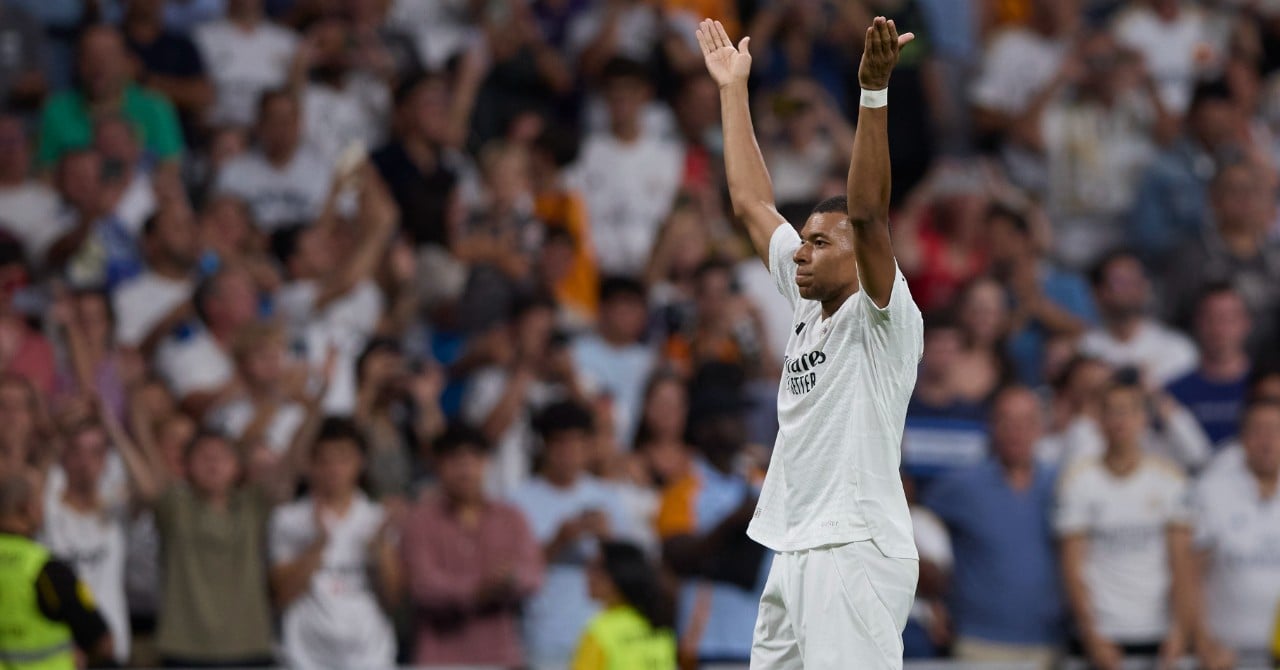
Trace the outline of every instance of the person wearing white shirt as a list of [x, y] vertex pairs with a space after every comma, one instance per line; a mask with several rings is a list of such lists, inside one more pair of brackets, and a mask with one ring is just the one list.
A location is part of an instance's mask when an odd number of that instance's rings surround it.
[[131, 636], [129, 616], [125, 595], [125, 576], [127, 499], [107, 500], [100, 492], [100, 484], [107, 470], [108, 454], [111, 448], [106, 431], [95, 421], [89, 420], [68, 433], [61, 461], [66, 484], [59, 492], [46, 495], [44, 520], [40, 540], [55, 556], [71, 565], [91, 591], [112, 635], [112, 648], [116, 662], [125, 663], [129, 657]]
[[1263, 400], [1248, 404], [1241, 419], [1242, 458], [1232, 458], [1205, 472], [1192, 488], [1196, 578], [1192, 583], [1203, 592], [1203, 607], [1196, 608], [1193, 632], [1197, 654], [1205, 668], [1218, 669], [1254, 664], [1265, 666], [1280, 597], [1280, 418], [1280, 402]]
[[358, 238], [352, 239], [330, 224], [286, 230], [276, 236], [274, 244], [290, 280], [277, 291], [275, 305], [293, 340], [301, 345], [314, 370], [323, 367], [331, 355], [336, 356], [334, 372], [324, 400], [324, 409], [329, 415], [350, 416], [355, 410], [357, 388], [355, 362], [378, 326], [384, 311], [384, 297], [372, 278], [397, 229], [399, 212], [385, 187], [372, 169], [367, 169], [358, 194]]
[[263, 15], [263, 0], [229, 0], [225, 19], [211, 21], [196, 28], [193, 38], [216, 89], [215, 103], [209, 114], [209, 122], [222, 125], [250, 126], [254, 122], [260, 96], [265, 92], [285, 85], [298, 43], [295, 33], [268, 22]]
[[922, 352], [923, 320], [894, 257], [888, 226], [890, 182], [887, 87], [901, 47], [915, 36], [898, 33], [894, 23], [878, 16], [867, 31], [859, 77], [863, 92], [845, 197], [830, 198], [815, 207], [799, 233], [780, 215], [752, 126], [747, 90], [751, 61], [746, 37], [736, 49], [720, 23], [704, 20], [697, 33], [709, 72], [720, 87], [727, 175], [735, 215], [744, 221], [756, 251], [768, 265], [778, 291], [792, 303], [794, 327], [785, 349], [783, 378], [777, 396], [779, 429], [771, 460], [747, 535], [775, 552], [761, 599], [751, 652], [753, 669], [846, 668], [853, 658], [861, 668], [902, 668], [903, 632], [915, 596], [919, 567], [908, 505], [899, 472], [904, 421]]
[[1122, 44], [1138, 52], [1144, 60], [1146, 68], [1154, 78], [1163, 105], [1176, 115], [1183, 116], [1189, 107], [1193, 89], [1198, 77], [1208, 74], [1210, 68], [1220, 65], [1225, 56], [1223, 40], [1228, 30], [1219, 30], [1219, 24], [1226, 24], [1228, 20], [1216, 21], [1209, 11], [1184, 0], [1147, 0], [1131, 3], [1113, 19], [1111, 31]]
[[1184, 611], [1190, 554], [1189, 513], [1185, 504], [1186, 477], [1177, 466], [1160, 457], [1142, 453], [1141, 436], [1147, 420], [1144, 393], [1137, 384], [1115, 383], [1103, 393], [1101, 423], [1108, 445], [1102, 457], [1082, 459], [1066, 469], [1060, 481], [1054, 527], [1059, 537], [1065, 587], [1081, 650], [1095, 667], [1117, 669], [1125, 656], [1158, 656], [1165, 661], [1173, 661], [1186, 650], [1185, 632], [1174, 613]]
[[1194, 370], [1198, 364], [1199, 356], [1194, 343], [1190, 338], [1167, 327], [1148, 315], [1152, 296], [1149, 280], [1138, 257], [1129, 251], [1118, 251], [1107, 255], [1093, 268], [1090, 278], [1104, 326], [1084, 334], [1079, 346], [1081, 353], [1097, 358], [1115, 367], [1135, 366], [1139, 369], [1143, 384], [1158, 388]]
[[640, 116], [651, 94], [647, 71], [639, 63], [615, 59], [602, 74], [604, 92], [610, 118], [610, 131], [586, 137], [579, 159], [569, 170], [570, 182], [585, 195], [600, 269], [603, 273], [638, 276], [647, 264], [658, 232], [672, 208], [683, 173], [684, 152], [679, 144], [644, 134]]
[[345, 21], [334, 18], [322, 21], [310, 29], [308, 37], [316, 47], [309, 51], [308, 73], [310, 79], [301, 92], [302, 115], [305, 143], [319, 154], [326, 163], [333, 164], [344, 150], [355, 141], [366, 147], [379, 146], [384, 139], [391, 106], [391, 92], [386, 82], [371, 71], [353, 68], [348, 64], [353, 58], [353, 36]]
[[598, 549], [598, 542], [627, 536], [632, 525], [618, 492], [588, 474], [586, 468], [595, 428], [593, 417], [587, 408], [572, 402], [561, 402], [550, 405], [537, 416], [536, 424], [542, 438], [541, 473], [516, 490], [510, 499], [524, 514], [536, 539], [541, 543], [546, 560], [546, 571], [541, 589], [527, 602], [523, 634], [532, 667], [564, 667], [571, 661], [580, 632], [598, 609], [588, 594], [586, 566]]
[[257, 148], [231, 160], [218, 171], [214, 187], [215, 192], [236, 196], [248, 204], [258, 228], [269, 233], [291, 225], [310, 224], [320, 215], [330, 192], [333, 170], [321, 155], [302, 144], [302, 128], [300, 103], [291, 93], [274, 90], [264, 95], [258, 107], [258, 122], [256, 128]]
[[144, 273], [122, 283], [111, 297], [116, 323], [116, 340], [121, 346], [145, 348], [187, 317], [190, 312], [190, 300], [196, 288], [192, 275], [198, 255], [198, 238], [195, 223], [190, 210], [183, 206], [173, 205], [162, 209], [149, 219], [143, 229], [141, 242], [147, 269]]
[[1073, 4], [1054, 0], [1034, 0], [1031, 4], [1031, 18], [1027, 26], [1009, 27], [995, 34], [987, 43], [978, 74], [970, 90], [970, 100], [976, 109], [976, 121], [980, 129], [991, 131], [1004, 131], [1033, 107], [1037, 98], [1049, 90], [1060, 73], [1069, 45], [1067, 37], [1079, 19]]
[[357, 486], [365, 461], [366, 446], [358, 428], [347, 420], [329, 419], [322, 425], [309, 457], [309, 496], [274, 511], [270, 521], [270, 578], [278, 607], [284, 607], [281, 633], [284, 657], [289, 667], [304, 670], [361, 668], [371, 670], [395, 668], [396, 635], [383, 604], [398, 603], [402, 580], [399, 557], [394, 536], [394, 517], [378, 503], [369, 500]]
[[608, 393], [613, 398], [615, 437], [619, 445], [629, 446], [632, 442], [642, 409], [644, 389], [656, 360], [653, 350], [641, 341], [647, 324], [648, 312], [644, 286], [637, 281], [624, 278], [608, 278], [602, 282], [600, 289], [600, 311], [597, 333], [580, 336], [572, 342], [571, 349], [576, 367], [596, 392]]
[[60, 203], [57, 195], [49, 186], [38, 180], [28, 177], [31, 164], [30, 145], [20, 118], [16, 116], [0, 115], [0, 157], [0, 229], [16, 237], [23, 247], [30, 262], [40, 264], [47, 250], [65, 230], [59, 218]]

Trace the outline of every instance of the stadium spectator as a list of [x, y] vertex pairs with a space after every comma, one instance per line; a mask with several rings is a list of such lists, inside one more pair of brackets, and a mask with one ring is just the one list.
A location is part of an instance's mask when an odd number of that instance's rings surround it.
[[[38, 268], [42, 263], [47, 249], [56, 241], [61, 205], [58, 195], [49, 185], [31, 176], [31, 148], [22, 119], [14, 114], [0, 115], [0, 184], [0, 229], [14, 237], [20, 242], [29, 262]], [[8, 11], [8, 5], [0, 11]]]
[[1101, 423], [1107, 449], [1101, 457], [1082, 459], [1066, 467], [1059, 484], [1054, 528], [1059, 537], [1065, 591], [1075, 625], [1074, 653], [1082, 654], [1096, 667], [1117, 669], [1127, 656], [1158, 657], [1167, 663], [1181, 656], [1190, 644], [1179, 612], [1184, 612], [1190, 557], [1189, 513], [1185, 502], [1186, 477], [1178, 466], [1160, 457], [1143, 453], [1141, 437], [1147, 420], [1143, 390], [1133, 381], [1112, 383], [1102, 396]]
[[1002, 205], [992, 205], [987, 214], [988, 236], [992, 273], [1004, 286], [1013, 303], [1007, 349], [1019, 382], [1034, 386], [1042, 381], [1047, 342], [1060, 337], [1074, 338], [1096, 323], [1097, 314], [1088, 285], [1078, 274], [1062, 268], [1045, 258], [1028, 217], [1019, 211]]
[[1158, 91], [1159, 84], [1144, 68], [1140, 54], [1121, 47], [1108, 33], [1100, 32], [1084, 36], [1072, 55], [1073, 92], [1032, 110], [1027, 120], [1032, 148], [1040, 151], [1046, 187], [1046, 206], [1055, 231], [1055, 249], [1060, 260], [1073, 268], [1087, 267], [1109, 250], [1126, 242], [1125, 217], [1135, 197], [1137, 185], [1159, 142], [1177, 133], [1177, 120], [1168, 113]]
[[853, 130], [830, 94], [814, 81], [795, 79], [780, 86], [771, 102], [767, 118], [777, 127], [776, 132], [768, 136], [762, 150], [774, 187], [774, 193], [780, 212], [792, 207], [799, 211], [809, 210], [821, 200], [819, 191], [824, 177], [838, 164], [842, 167], [852, 150]]
[[1243, 408], [1241, 419], [1241, 439], [1244, 457], [1205, 474], [1192, 486], [1197, 578], [1190, 584], [1204, 595], [1190, 611], [1196, 650], [1204, 667], [1214, 669], [1266, 662], [1276, 605], [1280, 598], [1280, 562], [1270, 547], [1280, 540], [1280, 498], [1277, 494], [1280, 474], [1280, 404], [1262, 399]]
[[[955, 640], [953, 649], [956, 659], [969, 662], [1020, 662], [1050, 668], [1057, 655], [1066, 612], [1059, 584], [1051, 518], [1057, 472], [1036, 462], [1036, 449], [1043, 430], [1043, 411], [1039, 399], [1026, 387], [1008, 387], [993, 398], [990, 422], [992, 460], [942, 476], [927, 493], [923, 503], [947, 526], [954, 557], [946, 602]], [[1000, 599], [989, 598], [992, 589], [1005, 595]]]
[[1081, 352], [1117, 367], [1134, 366], [1138, 368], [1144, 385], [1159, 387], [1193, 370], [1197, 363], [1196, 349], [1190, 339], [1164, 325], [1150, 315], [1151, 288], [1147, 274], [1137, 257], [1130, 251], [1117, 251], [1108, 254], [1092, 268], [1090, 279], [1101, 317], [1101, 326], [1086, 333], [1079, 344]]
[[281, 634], [286, 662], [295, 668], [392, 668], [396, 660], [396, 642], [393, 628], [384, 608], [399, 603], [402, 564], [393, 539], [396, 518], [391, 511], [368, 499], [357, 484], [366, 463], [366, 445], [356, 426], [348, 420], [330, 419], [322, 422], [309, 455], [308, 475], [309, 495], [274, 511], [269, 524], [270, 578], [275, 606], [283, 612]]
[[412, 507], [404, 523], [401, 544], [407, 588], [415, 609], [413, 662], [418, 665], [449, 664], [487, 664], [507, 667], [524, 665], [525, 655], [518, 631], [517, 611], [523, 601], [540, 587], [543, 577], [542, 552], [521, 513], [514, 507], [490, 498], [484, 491], [488, 441], [480, 432], [454, 424], [434, 443], [433, 458], [440, 484], [439, 491], [427, 494]]
[[38, 107], [38, 102], [48, 90], [48, 82], [45, 72], [47, 65], [47, 46], [42, 27], [35, 17], [21, 7], [11, 3], [6, 3], [0, 10], [0, 24], [3, 28], [0, 39], [13, 46], [0, 57], [0, 106], [14, 110], [31, 110]]
[[55, 352], [49, 340], [39, 331], [30, 326], [27, 317], [32, 305], [21, 305], [22, 289], [30, 285], [31, 275], [18, 244], [11, 239], [0, 239], [0, 324], [0, 373], [19, 376], [31, 384], [31, 392], [42, 398], [50, 397], [55, 388], [56, 376]]
[[[226, 438], [210, 433], [200, 433], [186, 447], [184, 466], [189, 481], [174, 480], [156, 454], [139, 451], [124, 458], [137, 493], [154, 511], [162, 549], [162, 586], [155, 647], [167, 665], [182, 667], [210, 664], [225, 666], [268, 667], [273, 663], [265, 540], [271, 504], [292, 494], [299, 460], [310, 445], [311, 435], [302, 435], [286, 453], [268, 463], [249, 468], [248, 457]], [[310, 420], [318, 424], [318, 407], [313, 403]], [[249, 478], [246, 484], [238, 483], [245, 474]]]
[[988, 257], [986, 216], [990, 202], [990, 189], [981, 182], [980, 172], [944, 164], [935, 168], [903, 202], [895, 219], [894, 249], [898, 262], [921, 309], [927, 313], [936, 312], [952, 304], [960, 288], [983, 273], [987, 269]]
[[132, 0], [127, 4], [121, 29], [128, 49], [139, 67], [139, 83], [169, 99], [179, 113], [189, 138], [193, 138], [206, 108], [215, 100], [215, 90], [205, 71], [205, 64], [195, 44], [186, 33], [174, 31], [166, 26], [166, 12], [169, 5], [161, 0]]
[[497, 446], [487, 476], [487, 488], [494, 495], [508, 495], [527, 479], [532, 461], [533, 445], [532, 415], [556, 400], [571, 399], [586, 403], [589, 399], [566, 344], [553, 336], [554, 302], [536, 297], [517, 304], [506, 329], [507, 341], [501, 359], [472, 374], [462, 405], [462, 416], [476, 425]]
[[43, 167], [51, 167], [68, 152], [83, 148], [91, 142], [93, 120], [105, 114], [117, 114], [135, 126], [145, 151], [156, 161], [172, 163], [181, 158], [184, 146], [176, 113], [168, 99], [133, 83], [125, 42], [118, 30], [108, 26], [95, 26], [84, 30], [79, 39], [77, 72], [79, 88], [54, 94], [49, 98], [41, 112], [39, 145], [37, 161]]
[[588, 588], [588, 567], [601, 549], [601, 543], [616, 537], [626, 537], [630, 521], [618, 493], [585, 471], [592, 437], [595, 429], [593, 416], [588, 409], [570, 401], [550, 405], [539, 413], [534, 421], [541, 438], [540, 473], [513, 493], [511, 501], [524, 514], [534, 537], [542, 547], [546, 563], [546, 571], [540, 590], [529, 599], [524, 616], [524, 638], [529, 662], [535, 667], [560, 667], [568, 664], [573, 657], [579, 634], [597, 612]]
[[100, 664], [110, 663], [113, 655], [111, 634], [86, 586], [67, 563], [50, 557], [48, 551], [34, 541], [44, 521], [42, 505], [43, 494], [38, 473], [30, 471], [0, 472], [0, 551], [6, 564], [12, 567], [4, 572], [6, 594], [30, 604], [26, 607], [7, 607], [4, 612], [6, 633], [0, 651], [6, 658], [25, 657], [53, 667], [75, 667], [77, 652], [84, 661]]
[[755, 605], [759, 600], [770, 563], [764, 548], [745, 536], [745, 529], [754, 512], [760, 473], [749, 471], [749, 462], [742, 457], [746, 441], [745, 411], [751, 406], [743, 391], [744, 374], [740, 367], [711, 362], [699, 368], [691, 382], [688, 434], [698, 453], [687, 475], [669, 483], [664, 491], [656, 522], [666, 563], [683, 579], [678, 596], [677, 619], [682, 659], [690, 663], [745, 663], [750, 655]]
[[1237, 434], [1237, 423], [1244, 404], [1246, 386], [1252, 367], [1252, 361], [1245, 348], [1252, 327], [1251, 320], [1241, 295], [1229, 284], [1208, 285], [1198, 301], [1195, 320], [1195, 333], [1199, 350], [1200, 365], [1197, 369], [1171, 382], [1166, 390], [1196, 417], [1212, 444], [1217, 445]]
[[391, 103], [390, 78], [394, 72], [356, 67], [357, 55], [349, 23], [336, 17], [321, 19], [308, 28], [303, 47], [297, 51], [291, 85], [300, 100], [304, 143], [317, 152], [326, 164], [333, 164], [347, 147], [355, 143], [365, 147], [379, 146], [384, 139]]
[[272, 90], [262, 94], [258, 102], [255, 129], [257, 143], [254, 149], [229, 161], [217, 172], [215, 192], [233, 195], [249, 205], [255, 224], [269, 234], [288, 226], [310, 223], [320, 216], [330, 201], [332, 172], [331, 165], [302, 142], [302, 127], [300, 102], [292, 93], [284, 90]]
[[577, 162], [570, 170], [574, 184], [586, 197], [600, 269], [607, 274], [638, 276], [644, 268], [663, 220], [671, 209], [680, 180], [683, 151], [681, 146], [647, 131], [642, 124], [642, 113], [652, 94], [648, 73], [640, 63], [620, 59], [610, 61], [601, 74], [601, 85], [608, 110], [608, 129], [587, 135]]
[[633, 545], [612, 542], [603, 544], [598, 555], [588, 566], [589, 593], [605, 609], [588, 623], [573, 659], [573, 670], [604, 670], [621, 662], [639, 665], [656, 670], [674, 670], [678, 667], [676, 643], [671, 628], [670, 614], [659, 575], [641, 549]]
[[1270, 230], [1275, 219], [1276, 188], [1271, 177], [1250, 164], [1239, 162], [1222, 166], [1209, 184], [1210, 220], [1198, 236], [1176, 251], [1165, 274], [1162, 288], [1168, 317], [1173, 323], [1192, 327], [1196, 299], [1205, 288], [1215, 283], [1231, 284], [1244, 300], [1254, 327], [1248, 343], [1251, 354], [1261, 355], [1280, 333], [1280, 244], [1270, 238]]
[[908, 406], [904, 429], [902, 465], [922, 495], [934, 478], [950, 470], [976, 464], [987, 455], [987, 438], [982, 405], [962, 397], [958, 390], [957, 365], [964, 343], [962, 330], [944, 314], [930, 314], [924, 336], [924, 352], [917, 376], [917, 383]]
[[1150, 163], [1140, 181], [1130, 220], [1130, 241], [1140, 252], [1145, 261], [1159, 266], [1168, 260], [1167, 256], [1186, 241], [1196, 239], [1204, 229], [1209, 211], [1208, 183], [1223, 165], [1235, 161], [1252, 159], [1248, 145], [1249, 139], [1241, 130], [1246, 127], [1245, 111], [1234, 98], [1226, 83], [1220, 80], [1199, 83], [1192, 95], [1182, 137], [1155, 157]]
[[635, 280], [619, 277], [603, 278], [600, 284], [599, 317], [595, 333], [584, 334], [574, 339], [571, 348], [575, 365], [594, 392], [610, 395], [615, 413], [615, 438], [619, 445], [632, 445], [642, 409], [644, 386], [655, 367], [656, 355], [652, 348], [646, 345], [644, 336], [649, 317], [644, 286]]
[[1014, 370], [1008, 358], [1006, 343], [1012, 317], [1003, 289], [996, 280], [987, 275], [975, 279], [962, 287], [955, 298], [956, 321], [963, 336], [963, 345], [955, 362], [954, 388], [961, 398], [971, 403], [986, 404], [997, 389], [1013, 380]]
[[206, 111], [210, 124], [249, 127], [264, 120], [260, 98], [264, 93], [283, 87], [288, 81], [289, 69], [300, 40], [292, 31], [267, 21], [263, 14], [263, 0], [226, 0], [226, 16], [198, 23], [192, 35], [216, 91], [212, 107]]
[[419, 447], [431, 444], [445, 429], [446, 420], [440, 407], [440, 399], [444, 383], [444, 372], [438, 365], [424, 364], [411, 367], [396, 341], [386, 338], [373, 338], [357, 361], [357, 401], [353, 416], [367, 445], [367, 475], [370, 491], [376, 498], [407, 495], [413, 477], [419, 473], [431, 454]]
[[112, 308], [116, 322], [116, 339], [121, 345], [149, 352], [174, 328], [186, 321], [191, 316], [191, 300], [196, 288], [196, 261], [198, 256], [196, 228], [191, 211], [185, 204], [175, 203], [159, 210], [144, 223], [140, 242], [147, 269], [123, 282], [113, 291]]

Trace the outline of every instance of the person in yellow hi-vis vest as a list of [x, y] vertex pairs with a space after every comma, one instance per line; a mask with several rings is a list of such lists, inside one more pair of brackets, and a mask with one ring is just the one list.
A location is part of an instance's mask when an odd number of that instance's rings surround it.
[[51, 558], [48, 551], [32, 539], [43, 521], [41, 487], [36, 474], [16, 472], [0, 474], [0, 668], [7, 670], [74, 670], [77, 666], [77, 647], [92, 665], [100, 661], [110, 663], [112, 656], [112, 639], [105, 621], [97, 610], [89, 590], [66, 564]]
[[590, 621], [583, 635], [571, 670], [677, 670], [677, 650], [670, 610], [654, 568], [640, 548], [627, 543], [606, 542], [601, 544], [598, 555], [588, 566], [587, 577], [590, 596], [603, 604], [603, 610]]

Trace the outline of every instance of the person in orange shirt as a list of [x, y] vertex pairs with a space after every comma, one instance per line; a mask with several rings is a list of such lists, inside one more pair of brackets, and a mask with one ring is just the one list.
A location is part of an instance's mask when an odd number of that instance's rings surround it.
[[548, 232], [543, 256], [544, 264], [559, 266], [543, 268], [553, 275], [550, 279], [558, 303], [570, 311], [574, 321], [588, 324], [594, 321], [598, 307], [599, 273], [593, 250], [586, 204], [581, 194], [565, 186], [561, 171], [576, 158], [579, 148], [576, 136], [567, 130], [553, 126], [544, 130], [535, 141], [531, 152], [530, 169], [535, 195], [535, 216], [547, 226]]

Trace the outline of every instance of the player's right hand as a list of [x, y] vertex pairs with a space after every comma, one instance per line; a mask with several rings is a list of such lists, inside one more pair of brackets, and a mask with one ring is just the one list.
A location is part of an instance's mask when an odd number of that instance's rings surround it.
[[743, 37], [738, 46], [734, 47], [721, 23], [706, 18], [700, 25], [696, 32], [697, 39], [702, 50], [708, 71], [721, 89], [736, 83], [746, 83], [750, 72], [751, 58], [748, 49], [749, 37]]

